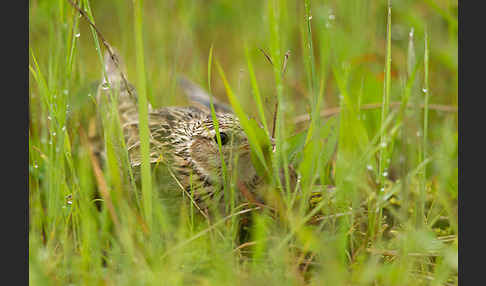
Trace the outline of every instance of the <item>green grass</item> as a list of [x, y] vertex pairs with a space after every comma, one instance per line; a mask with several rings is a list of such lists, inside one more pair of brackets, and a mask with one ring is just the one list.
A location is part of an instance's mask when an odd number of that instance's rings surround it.
[[[117, 114], [115, 93], [109, 101], [96, 102], [95, 82], [103, 78], [102, 57], [104, 48], [95, 31], [64, 0], [29, 1], [30, 28], [29, 225], [29, 281], [34, 285], [196, 285], [457, 285], [458, 241], [458, 130], [457, 126], [458, 74], [457, 1], [392, 1], [389, 15], [389, 1], [248, 0], [244, 1], [78, 1], [109, 43], [118, 50], [125, 63], [128, 80], [138, 88], [143, 163], [141, 186], [134, 182]], [[225, 181], [228, 211], [205, 219], [178, 187], [169, 190], [166, 183], [148, 168], [147, 106], [188, 105], [175, 80], [181, 73], [206, 88], [220, 100], [229, 103], [241, 121], [251, 145], [254, 165], [265, 176], [266, 186], [258, 191], [278, 213], [236, 202], [234, 180]], [[98, 166], [89, 150], [92, 135], [102, 135], [106, 156]], [[289, 164], [301, 175], [296, 191], [291, 187]], [[331, 116], [319, 116], [321, 110], [341, 109]], [[294, 122], [302, 114], [310, 114], [310, 121]], [[274, 153], [268, 139], [275, 127]], [[437, 110], [437, 105], [448, 107], [448, 111]], [[375, 103], [377, 108], [364, 108]]]

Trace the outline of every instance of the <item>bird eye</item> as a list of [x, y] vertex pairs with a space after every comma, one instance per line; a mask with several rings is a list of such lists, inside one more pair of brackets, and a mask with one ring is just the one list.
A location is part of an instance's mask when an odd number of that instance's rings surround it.
[[[221, 145], [225, 145], [228, 142], [229, 138], [227, 134], [223, 132], [220, 132], [221, 144]], [[214, 139], [214, 140], [217, 144], [217, 137], [215, 134]]]

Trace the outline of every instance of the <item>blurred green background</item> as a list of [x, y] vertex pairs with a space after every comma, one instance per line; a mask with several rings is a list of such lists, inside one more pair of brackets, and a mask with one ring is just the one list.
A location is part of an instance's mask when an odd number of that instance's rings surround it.
[[[274, 87], [270, 84], [263, 84], [273, 80], [272, 68], [258, 49], [263, 49], [269, 54], [270, 40], [266, 1], [249, 1], [144, 1], [143, 31], [147, 78], [149, 82], [149, 97], [155, 106], [172, 105], [180, 102], [180, 96], [174, 89], [173, 78], [176, 73], [182, 73], [203, 86], [207, 86], [207, 64], [210, 46], [214, 45], [214, 57], [220, 61], [232, 83], [246, 94], [249, 87], [249, 82], [244, 50], [245, 43], [254, 58], [254, 68], [264, 96], [269, 101], [274, 98]], [[357, 81], [364, 80], [363, 102], [380, 102], [382, 94], [376, 90], [382, 88], [385, 55], [386, 9], [387, 1], [311, 1], [314, 48], [317, 70], [329, 71], [331, 64], [349, 64]], [[392, 73], [394, 90], [400, 90], [400, 77], [406, 73], [409, 32], [414, 29], [416, 59], [423, 59], [424, 31], [428, 29], [430, 40], [430, 82], [434, 92], [432, 102], [455, 105], [457, 100], [457, 1], [396, 1], [392, 3]], [[295, 112], [306, 112], [305, 98], [310, 97], [306, 74], [304, 45], [306, 24], [303, 1], [282, 1], [279, 5], [279, 31], [280, 45], [283, 52], [290, 51], [286, 84], [290, 101], [297, 104]], [[135, 56], [132, 1], [92, 1], [92, 10], [97, 25], [109, 43], [118, 49], [126, 63], [128, 78], [135, 82]], [[46, 62], [50, 53], [61, 52], [47, 36], [54, 28], [59, 34], [70, 34], [67, 22], [72, 20], [72, 9], [62, 1], [30, 1], [30, 42], [37, 55], [39, 62]], [[77, 43], [76, 70], [75, 76], [87, 81], [101, 79], [101, 64], [94, 49], [93, 40], [86, 23], [81, 22], [78, 32], [80, 36]], [[326, 78], [325, 102], [326, 106], [338, 106], [339, 92], [331, 75]], [[219, 98], [225, 98], [223, 83], [214, 76], [213, 93]], [[242, 101], [250, 108], [249, 97], [242, 96]], [[398, 99], [400, 94], [394, 91], [391, 98]], [[329, 52], [332, 56], [324, 59]]]

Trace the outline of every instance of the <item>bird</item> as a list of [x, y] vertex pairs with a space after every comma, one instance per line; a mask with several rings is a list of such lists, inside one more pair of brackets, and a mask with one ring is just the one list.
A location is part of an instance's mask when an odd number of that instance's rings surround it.
[[[153, 168], [162, 165], [168, 170], [176, 182], [170, 186], [178, 186], [191, 195], [199, 206], [206, 209], [212, 199], [221, 201], [224, 182], [224, 173], [223, 160], [227, 174], [236, 174], [237, 180], [247, 188], [251, 190], [261, 181], [251, 161], [250, 146], [246, 135], [240, 124], [239, 120], [231, 111], [229, 107], [216, 101], [215, 108], [221, 146], [221, 154], [219, 147], [217, 134], [214, 122], [204, 94], [200, 93], [191, 106], [171, 106], [154, 109], [149, 103], [148, 109], [149, 147], [150, 164]], [[136, 88], [128, 82], [120, 68], [121, 62], [118, 53], [110, 53], [106, 52], [104, 58], [104, 66], [105, 72], [97, 91], [97, 101], [101, 102], [103, 98], [108, 99], [113, 91], [118, 96], [118, 114], [131, 166], [138, 174], [142, 162], [140, 150], [139, 123]], [[180, 78], [179, 82], [186, 91], [192, 88], [191, 94], [195, 94], [194, 87], [190, 81]]]

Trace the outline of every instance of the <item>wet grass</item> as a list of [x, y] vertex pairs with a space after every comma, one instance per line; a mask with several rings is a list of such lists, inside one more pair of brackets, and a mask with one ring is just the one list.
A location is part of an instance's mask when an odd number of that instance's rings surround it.
[[[458, 189], [457, 72], [457, 1], [357, 1], [298, 1], [282, 0], [260, 1], [78, 1], [82, 8], [124, 60], [128, 80], [137, 87], [141, 125], [147, 127], [147, 102], [154, 107], [188, 104], [175, 78], [181, 73], [211, 92], [219, 100], [231, 105], [249, 138], [256, 168], [265, 176], [266, 186], [258, 190], [269, 208], [236, 202], [234, 179], [226, 181], [224, 190], [230, 194], [226, 213], [205, 218], [179, 188], [167, 193], [167, 185], [148, 165], [148, 129], [141, 127], [142, 167], [141, 185], [134, 182], [117, 114], [116, 93], [106, 101], [96, 102], [96, 81], [103, 80], [103, 43], [94, 29], [65, 1], [29, 1], [30, 28], [29, 223], [29, 281], [36, 285], [98, 285], [179, 284], [228, 285], [457, 285], [457, 201]], [[92, 142], [96, 136], [101, 136], [106, 154], [99, 161]], [[299, 182], [293, 187], [289, 165], [299, 174]], [[275, 146], [269, 149], [271, 136]]]

